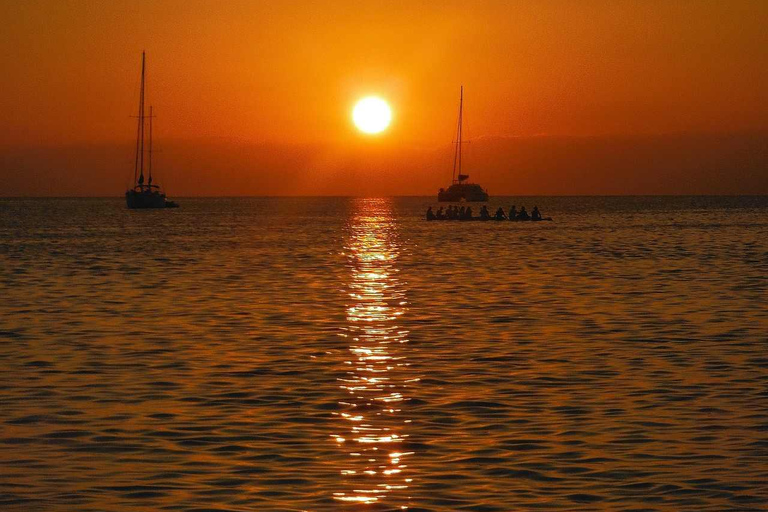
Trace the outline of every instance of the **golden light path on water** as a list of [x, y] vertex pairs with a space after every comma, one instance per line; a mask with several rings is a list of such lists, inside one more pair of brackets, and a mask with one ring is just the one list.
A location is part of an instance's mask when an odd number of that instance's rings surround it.
[[403, 406], [408, 400], [408, 389], [420, 380], [411, 375], [407, 358], [408, 331], [399, 324], [407, 309], [407, 302], [402, 282], [398, 278], [397, 261], [400, 249], [390, 199], [360, 199], [354, 206], [355, 215], [351, 221], [345, 251], [349, 273], [346, 324], [340, 335], [348, 339], [350, 358], [344, 363], [350, 367], [344, 377], [339, 379], [345, 397], [339, 402], [340, 433], [334, 436], [340, 448], [345, 451], [347, 466], [341, 469], [342, 489], [333, 498], [341, 502], [387, 505], [407, 509], [409, 483], [408, 458], [414, 454], [404, 449], [410, 420], [403, 415]]

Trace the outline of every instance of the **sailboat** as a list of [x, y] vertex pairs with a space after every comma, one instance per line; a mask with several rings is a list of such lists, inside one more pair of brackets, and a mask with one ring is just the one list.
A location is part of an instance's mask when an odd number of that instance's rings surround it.
[[153, 184], [152, 169], [152, 124], [153, 114], [151, 105], [149, 116], [149, 148], [147, 162], [148, 180], [145, 184], [144, 168], [145, 119], [145, 66], [145, 53], [142, 51], [141, 79], [136, 150], [133, 187], [127, 190], [125, 194], [127, 207], [131, 209], [164, 208], [171, 208], [178, 207], [177, 203], [167, 199], [165, 194], [159, 185]]
[[463, 104], [463, 86], [461, 86], [460, 95], [460, 102], [458, 118], [457, 138], [454, 159], [453, 171], [451, 184], [447, 189], [441, 188], [438, 193], [438, 202], [458, 202], [462, 201], [473, 202], [484, 202], [488, 201], [489, 197], [488, 193], [478, 184], [466, 182], [470, 176], [462, 173], [462, 138]]

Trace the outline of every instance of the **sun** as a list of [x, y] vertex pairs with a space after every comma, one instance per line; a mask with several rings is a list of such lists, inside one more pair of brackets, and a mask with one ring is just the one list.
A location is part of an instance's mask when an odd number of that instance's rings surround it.
[[352, 116], [354, 123], [358, 129], [365, 133], [370, 134], [380, 133], [388, 127], [392, 118], [392, 113], [390, 108], [386, 101], [376, 96], [370, 96], [359, 100], [353, 109]]

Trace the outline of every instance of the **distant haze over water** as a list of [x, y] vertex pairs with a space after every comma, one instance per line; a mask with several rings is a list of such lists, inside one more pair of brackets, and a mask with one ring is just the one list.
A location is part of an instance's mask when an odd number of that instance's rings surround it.
[[553, 223], [424, 222], [424, 210], [437, 202], [429, 198], [260, 198], [184, 199], [176, 211], [127, 211], [123, 199], [0, 199], [0, 510], [136, 510], [437, 511], [474, 510], [759, 511], [768, 507], [767, 380], [768, 197], [492, 197], [490, 209], [537, 205]]
[[[471, 138], [463, 152], [463, 168], [473, 181], [488, 189], [492, 197], [512, 193], [528, 195], [603, 195], [768, 194], [768, 131], [748, 131], [736, 133], [687, 133], [647, 135], [485, 137]], [[454, 155], [449, 132], [439, 143], [383, 140], [345, 144], [323, 143], [256, 143], [235, 139], [156, 140], [153, 173], [170, 196], [363, 196], [432, 195], [450, 183]], [[33, 146], [0, 146], [0, 176], [4, 184], [0, 196], [11, 197], [36, 196], [120, 196], [133, 179], [135, 145], [126, 140], [124, 144], [111, 143]]]

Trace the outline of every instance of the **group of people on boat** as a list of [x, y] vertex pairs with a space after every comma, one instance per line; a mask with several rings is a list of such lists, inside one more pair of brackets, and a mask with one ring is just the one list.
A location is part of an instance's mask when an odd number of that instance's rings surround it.
[[446, 211], [442, 206], [435, 213], [431, 206], [427, 209], [426, 216], [426, 220], [495, 220], [500, 221], [504, 220], [517, 221], [539, 221], [544, 220], [537, 206], [534, 207], [530, 214], [526, 210], [525, 206], [521, 206], [519, 212], [513, 204], [507, 215], [501, 206], [500, 206], [492, 217], [486, 205], [481, 206], [479, 217], [474, 217], [471, 206], [459, 206], [449, 205]]

